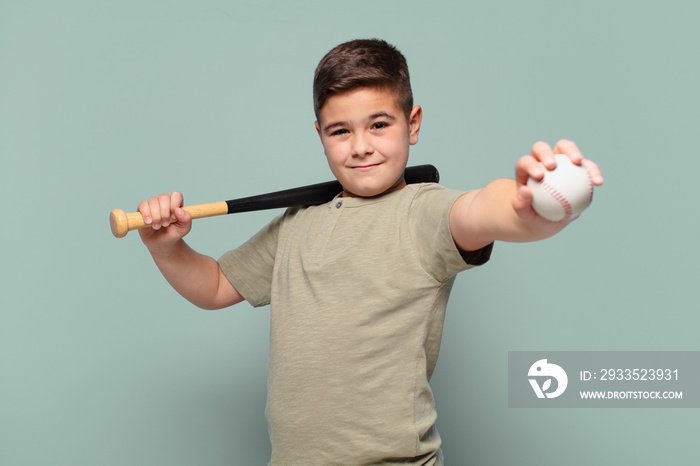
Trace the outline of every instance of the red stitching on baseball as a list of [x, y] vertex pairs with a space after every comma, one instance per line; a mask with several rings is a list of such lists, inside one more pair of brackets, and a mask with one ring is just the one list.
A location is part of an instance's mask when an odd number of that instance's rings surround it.
[[[560, 203], [564, 210], [565, 216], [562, 220], [565, 220], [571, 217], [573, 213], [572, 207], [568, 199], [562, 194], [549, 184], [545, 182], [541, 182], [541, 186], [545, 189], [546, 192], [553, 196], [554, 199]], [[592, 194], [592, 187], [591, 189], [591, 196]]]

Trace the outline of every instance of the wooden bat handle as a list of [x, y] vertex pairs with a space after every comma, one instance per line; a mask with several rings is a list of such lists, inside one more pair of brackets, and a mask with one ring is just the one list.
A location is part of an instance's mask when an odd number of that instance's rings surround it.
[[[149, 227], [145, 222], [140, 212], [125, 213], [122, 209], [116, 209], [110, 212], [110, 225], [113, 235], [118, 238], [124, 237], [129, 231], [142, 228]], [[184, 206], [183, 209], [191, 214], [193, 219], [202, 218], [228, 214], [228, 207], [226, 201], [215, 202], [215, 203], [196, 205]]]

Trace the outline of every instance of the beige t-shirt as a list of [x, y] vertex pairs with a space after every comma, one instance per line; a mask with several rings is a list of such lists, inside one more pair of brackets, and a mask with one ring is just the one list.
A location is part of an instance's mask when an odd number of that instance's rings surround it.
[[435, 428], [436, 412], [428, 381], [434, 369], [439, 350], [446, 304], [456, 273], [487, 261], [492, 247], [471, 254], [469, 266], [455, 246], [449, 230], [448, 218], [451, 206], [462, 193], [434, 184], [412, 184], [398, 191], [374, 198], [338, 198], [321, 206], [289, 209], [240, 247], [221, 256], [219, 263], [224, 273], [238, 291], [255, 307], [271, 303], [271, 324], [267, 414], [272, 448], [271, 465], [289, 465], [440, 464], [440, 438]]

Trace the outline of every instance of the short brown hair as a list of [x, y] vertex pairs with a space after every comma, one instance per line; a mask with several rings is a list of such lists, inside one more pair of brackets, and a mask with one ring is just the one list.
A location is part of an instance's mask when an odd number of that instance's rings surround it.
[[343, 43], [335, 47], [323, 57], [316, 69], [314, 77], [313, 90], [314, 111], [318, 120], [321, 109], [329, 97], [363, 87], [389, 88], [395, 92], [399, 104], [408, 119], [413, 106], [413, 98], [406, 59], [397, 48], [381, 39], [360, 39]]

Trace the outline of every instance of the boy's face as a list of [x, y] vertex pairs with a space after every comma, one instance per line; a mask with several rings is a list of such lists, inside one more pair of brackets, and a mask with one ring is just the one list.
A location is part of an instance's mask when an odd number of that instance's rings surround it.
[[344, 188], [344, 196], [370, 197], [402, 188], [406, 185], [403, 174], [408, 159], [409, 147], [417, 142], [423, 112], [419, 106], [414, 107], [407, 122], [404, 112], [399, 106], [394, 92], [390, 90], [371, 88], [360, 88], [348, 92], [331, 96], [321, 108], [316, 126], [331, 170]]

